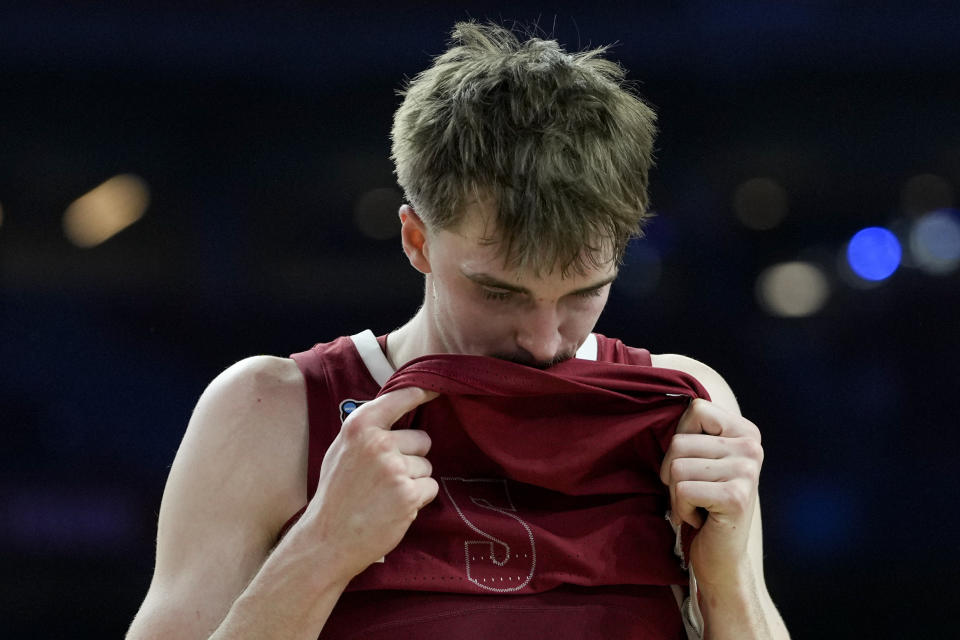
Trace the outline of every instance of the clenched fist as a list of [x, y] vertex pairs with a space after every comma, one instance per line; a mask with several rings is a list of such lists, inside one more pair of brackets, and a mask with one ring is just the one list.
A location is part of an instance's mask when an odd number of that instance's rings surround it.
[[337, 559], [337, 569], [349, 578], [384, 556], [398, 544], [421, 508], [433, 500], [438, 493], [438, 483], [431, 477], [432, 467], [426, 457], [431, 445], [430, 437], [423, 431], [408, 429], [392, 431], [391, 426], [406, 413], [438, 395], [418, 388], [406, 388], [390, 392], [360, 406], [350, 414], [323, 459], [317, 491], [307, 508], [301, 521]]
[[686, 522], [700, 530], [692, 546], [690, 560], [700, 583], [718, 585], [740, 579], [749, 563], [747, 551], [753, 515], [756, 508], [759, 477], [763, 456], [759, 429], [752, 422], [707, 400], [694, 399], [682, 417], [661, 468], [661, 480], [669, 487], [672, 514], [675, 524]]

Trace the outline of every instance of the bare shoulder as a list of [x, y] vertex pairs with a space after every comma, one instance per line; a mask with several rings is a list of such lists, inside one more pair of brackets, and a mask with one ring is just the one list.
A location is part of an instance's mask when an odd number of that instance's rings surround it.
[[712, 401], [730, 411], [740, 414], [740, 409], [733, 391], [721, 375], [714, 369], [702, 362], [684, 355], [674, 354], [651, 354], [652, 365], [656, 367], [672, 369], [685, 372], [696, 378], [704, 387], [710, 395]]
[[305, 389], [305, 381], [297, 365], [292, 359], [263, 355], [256, 355], [241, 360], [227, 368], [213, 380], [205, 393], [214, 392], [238, 393], [251, 390], [299, 392]]
[[[241, 360], [225, 370], [212, 381], [199, 400], [191, 422], [191, 428], [196, 418], [217, 417], [211, 428], [235, 429], [262, 428], [264, 419], [271, 425], [280, 427], [306, 418], [305, 380], [293, 359], [259, 355]], [[225, 421], [221, 418], [233, 418]]]
[[171, 482], [181, 458], [204, 466], [220, 478], [204, 478], [205, 473], [193, 469], [194, 480], [239, 482], [237, 496], [251, 502], [270, 496], [266, 504], [275, 504], [284, 511], [270, 519], [280, 518], [292, 502], [299, 502], [294, 511], [306, 501], [305, 485], [306, 471], [307, 419], [305, 379], [292, 359], [267, 356], [254, 356], [240, 361], [228, 368], [213, 380], [201, 396], [193, 413], [171, 473]]

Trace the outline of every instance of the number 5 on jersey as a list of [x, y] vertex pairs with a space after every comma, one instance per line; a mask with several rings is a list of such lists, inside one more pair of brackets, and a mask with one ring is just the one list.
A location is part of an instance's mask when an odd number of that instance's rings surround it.
[[536, 569], [536, 551], [533, 534], [529, 525], [517, 515], [505, 479], [479, 479], [452, 477], [441, 477], [443, 492], [469, 531], [464, 542], [466, 578], [482, 589], [497, 592], [508, 592], [520, 590], [530, 582]]

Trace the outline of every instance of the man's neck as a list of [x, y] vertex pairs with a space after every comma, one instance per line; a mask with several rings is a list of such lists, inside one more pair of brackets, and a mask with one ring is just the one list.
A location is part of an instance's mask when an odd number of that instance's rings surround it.
[[398, 369], [411, 360], [428, 354], [437, 352], [437, 348], [431, 348], [428, 338], [429, 334], [426, 325], [427, 320], [425, 309], [423, 307], [405, 324], [387, 336], [386, 355], [394, 369]]

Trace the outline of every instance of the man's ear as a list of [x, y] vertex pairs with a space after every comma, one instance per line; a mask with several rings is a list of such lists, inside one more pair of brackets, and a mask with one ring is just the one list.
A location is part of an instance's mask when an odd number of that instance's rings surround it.
[[405, 204], [398, 210], [401, 223], [401, 235], [403, 249], [413, 267], [424, 274], [430, 273], [429, 250], [426, 225], [410, 205]]

